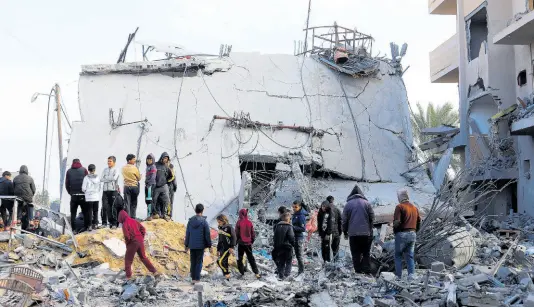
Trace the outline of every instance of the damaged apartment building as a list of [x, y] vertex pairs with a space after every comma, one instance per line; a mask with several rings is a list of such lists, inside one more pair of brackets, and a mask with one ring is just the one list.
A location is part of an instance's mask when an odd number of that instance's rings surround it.
[[[436, 15], [455, 15], [457, 22], [456, 34], [430, 53], [430, 74], [432, 83], [458, 83], [459, 99], [460, 129], [443, 128], [444, 134], [436, 130], [429, 132], [439, 135], [426, 149], [447, 154], [442, 156], [447, 159], [453, 151], [461, 156], [466, 170], [470, 170], [470, 181], [477, 182], [494, 181], [504, 188], [497, 196], [488, 202], [487, 213], [501, 218], [511, 212], [534, 215], [531, 170], [531, 162], [534, 158], [534, 119], [531, 115], [534, 107], [533, 61], [532, 44], [534, 40], [534, 4], [532, 0], [429, 0], [429, 13]], [[478, 206], [486, 209], [486, 205], [482, 204]]]
[[[138, 166], [143, 175], [147, 154], [153, 153], [157, 160], [162, 152], [169, 152], [179, 185], [174, 201], [173, 220], [185, 223], [192, 214], [195, 203], [203, 203], [207, 209], [205, 213], [211, 219], [223, 210], [235, 215], [237, 206], [264, 206], [268, 215], [280, 205], [288, 205], [297, 198], [316, 205], [332, 194], [341, 205], [356, 183], [360, 183], [369, 198], [378, 208], [378, 217], [392, 216], [396, 200], [396, 190], [407, 186], [415, 202], [421, 205], [431, 204], [435, 189], [424, 173], [412, 170], [418, 163], [413, 142], [408, 101], [400, 61], [408, 48], [392, 44], [393, 59], [371, 57], [373, 37], [334, 24], [333, 26], [309, 28], [307, 42], [295, 44], [294, 54], [270, 54], [231, 52], [232, 46], [222, 45], [218, 55], [191, 52], [180, 46], [139, 42], [143, 50], [143, 61], [124, 63], [124, 57], [117, 64], [83, 65], [79, 80], [79, 104], [81, 121], [73, 124], [67, 162], [77, 157], [85, 164], [95, 164], [99, 173], [106, 165], [107, 156], [117, 156], [117, 166], [122, 166], [128, 153], [138, 156]], [[139, 201], [138, 218], [146, 217], [146, 206]], [[60, 211], [68, 213], [69, 199], [63, 197]]]

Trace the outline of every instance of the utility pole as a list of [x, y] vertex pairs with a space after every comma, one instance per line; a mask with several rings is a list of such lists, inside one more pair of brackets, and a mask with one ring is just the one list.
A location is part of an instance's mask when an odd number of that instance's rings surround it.
[[[60, 88], [58, 84], [56, 82], [55, 87], [55, 94], [57, 113], [58, 138], [59, 154], [59, 158], [60, 178], [62, 178], [62, 174], [63, 170], [62, 171], [63, 159], [63, 151], [62, 136], [61, 115], [61, 105], [60, 92]], [[60, 182], [60, 192], [62, 192], [62, 186]]]

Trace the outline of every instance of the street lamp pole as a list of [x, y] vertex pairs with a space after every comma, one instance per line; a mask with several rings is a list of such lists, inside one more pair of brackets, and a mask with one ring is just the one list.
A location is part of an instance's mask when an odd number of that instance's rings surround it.
[[[63, 153], [62, 133], [61, 118], [61, 101], [60, 88], [58, 84], [56, 82], [55, 87], [55, 94], [57, 113], [58, 138], [59, 152], [59, 158], [60, 178], [62, 177]], [[62, 191], [61, 183], [60, 181], [60, 195]]]

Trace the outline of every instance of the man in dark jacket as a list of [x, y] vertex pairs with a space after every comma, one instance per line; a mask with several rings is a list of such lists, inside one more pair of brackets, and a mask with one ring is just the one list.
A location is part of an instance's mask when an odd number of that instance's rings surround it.
[[293, 201], [293, 212], [292, 223], [294, 232], [295, 240], [294, 244], [295, 254], [298, 264], [298, 276], [304, 272], [304, 259], [303, 261], [304, 253], [304, 243], [306, 228], [306, 217], [308, 214], [299, 201]]
[[195, 206], [195, 211], [196, 215], [190, 218], [187, 225], [186, 232], [185, 243], [184, 243], [186, 250], [190, 250], [190, 271], [193, 284], [200, 282], [200, 276], [203, 262], [204, 250], [211, 247], [210, 229], [208, 223], [203, 215], [204, 207], [201, 203]]
[[237, 238], [238, 250], [238, 269], [241, 275], [245, 274], [245, 266], [244, 262], [243, 257], [246, 254], [248, 262], [250, 263], [252, 270], [258, 279], [260, 278], [260, 274], [252, 251], [252, 246], [255, 240], [255, 236], [254, 227], [252, 223], [248, 218], [248, 209], [241, 209], [239, 212], [239, 219], [236, 225], [235, 230]]
[[[6, 199], [2, 199], [0, 209], [1, 216], [4, 224], [4, 231], [9, 231], [13, 217], [13, 212], [14, 200]], [[11, 180], [11, 173], [8, 171], [4, 171], [0, 180], [0, 196], [14, 196], [14, 188], [13, 183]], [[6, 214], [9, 213], [9, 216]]]
[[78, 207], [84, 209], [85, 199], [85, 195], [82, 189], [83, 181], [88, 172], [82, 165], [79, 159], [73, 159], [71, 168], [67, 171], [65, 179], [65, 183], [66, 189], [71, 198], [70, 204], [71, 224], [72, 228], [74, 226]]
[[357, 184], [347, 199], [347, 203], [343, 212], [343, 232], [346, 239], [349, 239], [349, 242], [354, 268], [357, 273], [368, 273], [370, 264], [370, 252], [372, 241], [373, 231], [374, 212], [371, 205], [364, 196]]
[[321, 248], [323, 260], [325, 262], [331, 262], [330, 253], [330, 247], [331, 247], [335, 261], [338, 255], [340, 240], [340, 236], [342, 232], [341, 212], [337, 209], [333, 203], [334, 199], [332, 196], [328, 196], [326, 201], [322, 202], [321, 208], [318, 214], [318, 230], [322, 243]]
[[27, 166], [22, 165], [19, 171], [19, 175], [16, 176], [13, 181], [14, 191], [15, 196], [22, 200], [17, 202], [17, 216], [22, 222], [22, 229], [27, 230], [29, 223], [33, 218], [33, 196], [35, 195], [36, 189], [33, 178], [29, 174]]
[[280, 279], [288, 278], [291, 272], [292, 256], [292, 250], [295, 240], [294, 227], [290, 224], [291, 218], [291, 214], [287, 212], [282, 214], [281, 221], [276, 225], [274, 235], [274, 248], [272, 252], [272, 256], [274, 261], [277, 266], [277, 272]]
[[156, 164], [156, 183], [152, 200], [153, 208], [153, 214], [152, 219], [163, 218], [167, 218], [167, 207], [170, 201], [169, 196], [169, 192], [168, 183], [172, 178], [172, 172], [168, 166], [167, 163], [170, 157], [166, 152], [163, 152], [160, 157], [160, 160]]

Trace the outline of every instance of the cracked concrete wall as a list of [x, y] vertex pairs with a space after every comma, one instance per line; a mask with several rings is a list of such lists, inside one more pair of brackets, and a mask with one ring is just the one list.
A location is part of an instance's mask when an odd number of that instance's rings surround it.
[[[117, 167], [122, 168], [127, 153], [136, 153], [141, 129], [138, 123], [111, 129], [109, 123], [109, 108], [117, 111], [123, 107], [123, 123], [148, 119], [149, 123], [140, 143], [141, 173], [145, 171], [144, 159], [149, 152], [158, 156], [165, 150], [173, 157], [175, 137], [185, 180], [193, 205], [200, 202], [207, 206], [206, 215], [212, 215], [220, 210], [238, 194], [240, 186], [239, 156], [262, 158], [297, 158], [301, 164], [318, 163], [325, 169], [356, 180], [390, 182], [406, 184], [400, 173], [406, 171], [412, 139], [406, 90], [402, 80], [387, 63], [382, 62], [377, 77], [353, 78], [336, 72], [309, 58], [300, 58], [289, 55], [263, 55], [256, 53], [234, 53], [228, 61], [231, 68], [226, 72], [217, 72], [210, 76], [193, 72], [182, 80], [182, 73], [164, 74], [125, 74], [81, 75], [79, 83], [79, 101], [83, 122], [75, 123], [69, 147], [68, 159], [79, 158], [85, 166], [94, 162], [99, 173], [103, 170], [109, 155], [117, 155]], [[276, 124], [310, 126], [328, 131], [323, 137], [313, 142], [308, 134], [289, 130], [238, 130], [226, 126], [224, 120], [215, 120], [210, 128], [214, 115], [229, 116], [242, 111], [249, 114], [253, 121]], [[175, 197], [174, 220], [185, 221], [193, 212], [175, 156], [173, 160], [179, 187]], [[138, 217], [146, 217], [143, 191], [139, 196]], [[62, 212], [68, 212], [68, 194], [62, 201]], [[179, 105], [176, 137], [174, 133], [177, 103]], [[356, 120], [357, 135], [352, 117]]]

